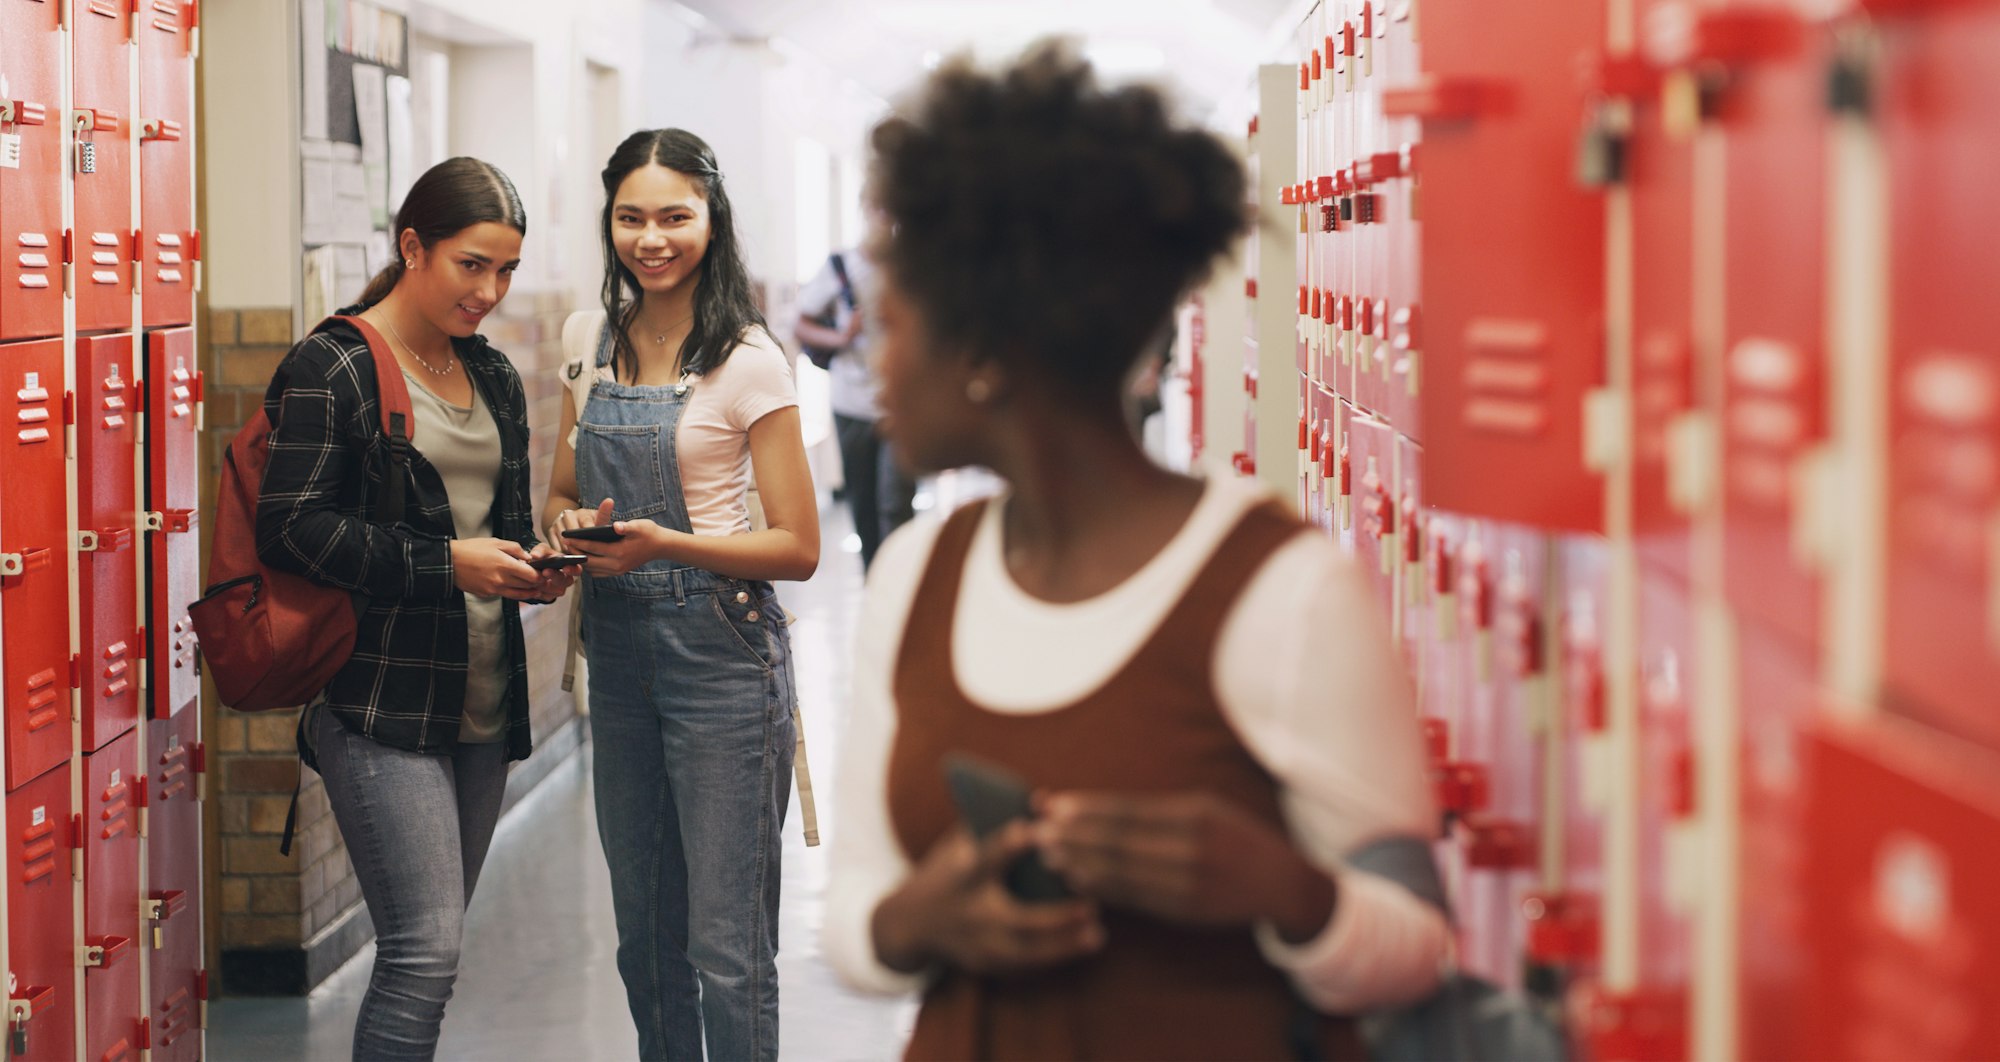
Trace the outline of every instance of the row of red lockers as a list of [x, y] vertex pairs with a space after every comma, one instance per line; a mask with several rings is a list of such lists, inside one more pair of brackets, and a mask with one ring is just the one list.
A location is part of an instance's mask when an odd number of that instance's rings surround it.
[[[1283, 198], [1297, 213], [1300, 504], [1377, 569], [1424, 693], [1442, 802], [1457, 821], [1449, 848], [1473, 966], [1511, 979], [1523, 953], [1541, 985], [1588, 973], [1596, 952], [1603, 760], [1603, 539], [1559, 532], [1603, 530], [1603, 478], [1587, 457], [1586, 396], [1604, 384], [1605, 186], [1630, 189], [1633, 233], [1633, 412], [1623, 429], [1637, 478], [1631, 513], [1640, 566], [1642, 961], [1635, 989], [1585, 1003], [1578, 1041], [1594, 1058], [1685, 1055], [1690, 892], [1703, 886], [1686, 846], [1696, 795], [1690, 699], [1696, 684], [1689, 517], [1673, 496], [1671, 436], [1705, 400], [1692, 293], [1701, 210], [1730, 218], [1704, 266], [1729, 279], [1718, 370], [1728, 604], [1738, 621], [1735, 686], [1743, 712], [1740, 1052], [1750, 1057], [1880, 1054], [1886, 1049], [1943, 1057], [2000, 1045], [1980, 984], [1995, 984], [1995, 917], [1977, 905], [1994, 800], [1928, 744], [1876, 734], [1865, 752], [1812, 733], [1821, 621], [1818, 577], [1796, 554], [1791, 467], [1826, 439], [1826, 165], [1836, 124], [1865, 123], [1890, 157], [1889, 372], [1890, 561], [1885, 706], [1962, 739], [2000, 747], [1991, 701], [2000, 667], [1987, 636], [1989, 524], [2000, 496], [1996, 309], [1979, 290], [1995, 266], [1993, 210], [1976, 183], [1998, 158], [2000, 4], [1877, 3], [1817, 25], [1781, 8], [1639, 2], [1640, 51], [1606, 55], [1604, 4], [1575, 1], [1532, 8], [1428, 0], [1419, 44], [1405, 4], [1326, 5], [1301, 28], [1299, 180]], [[1696, 142], [1725, 144], [1719, 185], [1698, 185]], [[1950, 851], [1894, 839], [1919, 822]]]
[[[165, 0], [0, 1], [0, 334], [0, 400], [6, 423], [0, 458], [0, 672], [7, 796], [8, 1029], [14, 1058], [199, 1058], [207, 984], [200, 928], [202, 759], [196, 665], [186, 606], [198, 592], [197, 451], [200, 393], [192, 325], [200, 237], [193, 227], [192, 65], [197, 51], [196, 6]], [[76, 526], [65, 520], [71, 464], [76, 477]]]

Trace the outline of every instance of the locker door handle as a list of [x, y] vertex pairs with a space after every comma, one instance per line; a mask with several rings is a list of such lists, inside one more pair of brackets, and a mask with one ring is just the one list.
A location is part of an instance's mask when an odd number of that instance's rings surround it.
[[82, 530], [78, 532], [78, 552], [88, 552], [111, 553], [120, 552], [133, 544], [133, 533], [129, 527], [97, 530]]
[[46, 123], [47, 107], [43, 104], [22, 100], [0, 100], [0, 123], [41, 126]]
[[28, 1054], [28, 1034], [27, 1023], [50, 1008], [54, 1000], [54, 990], [52, 986], [32, 986], [24, 989], [21, 996], [8, 999], [8, 1021], [11, 1027], [10, 1036], [13, 1057], [19, 1058]]
[[51, 566], [53, 559], [53, 551], [47, 548], [42, 548], [18, 553], [0, 553], [0, 577], [19, 577], [34, 572], [47, 570]]
[[85, 966], [110, 969], [130, 954], [132, 939], [118, 936], [102, 936], [82, 949]]
[[122, 127], [122, 119], [117, 113], [86, 108], [72, 110], [72, 123], [76, 131], [81, 132], [99, 131], [110, 133], [118, 133]]
[[164, 890], [155, 893], [149, 902], [149, 918], [158, 921], [165, 921], [186, 908], [187, 896], [185, 890]]
[[194, 529], [198, 522], [198, 515], [195, 510], [179, 509], [169, 509], [164, 512], [164, 529], [169, 533], [186, 533]]
[[1385, 117], [1411, 117], [1441, 121], [1464, 121], [1505, 114], [1512, 106], [1512, 90], [1506, 83], [1463, 78], [1444, 78], [1431, 76], [1410, 87], [1386, 91], [1382, 95], [1382, 111]]
[[141, 123], [141, 141], [178, 141], [182, 139], [182, 124], [169, 119], [156, 119], [143, 119]]

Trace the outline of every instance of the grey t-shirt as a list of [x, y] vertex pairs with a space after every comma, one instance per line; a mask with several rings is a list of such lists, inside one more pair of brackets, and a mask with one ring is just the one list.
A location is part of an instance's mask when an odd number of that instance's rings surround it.
[[[455, 533], [460, 539], [490, 537], [493, 505], [501, 466], [501, 442], [498, 427], [475, 386], [471, 407], [455, 406], [436, 395], [416, 376], [406, 370], [415, 421], [414, 445], [441, 474], [450, 501]], [[459, 740], [468, 743], [493, 743], [503, 739], [505, 727], [500, 705], [509, 673], [502, 623], [502, 598], [467, 595], [468, 667], [466, 690]]]

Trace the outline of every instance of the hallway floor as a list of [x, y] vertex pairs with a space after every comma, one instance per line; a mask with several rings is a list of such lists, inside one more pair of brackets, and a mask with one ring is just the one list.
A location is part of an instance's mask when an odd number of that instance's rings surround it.
[[[586, 744], [503, 820], [470, 910], [456, 994], [444, 1021], [439, 1058], [484, 1061], [509, 1059], [613, 1060], [634, 1058], [637, 1044], [614, 963], [615, 943], [608, 878], [597, 839]], [[819, 935], [827, 877], [826, 848], [804, 846], [795, 797], [787, 828], [782, 907], [780, 969], [783, 1058], [805, 1060], [884, 1059], [899, 1055], [915, 1011], [908, 1002], [858, 996], [845, 990], [819, 954]], [[849, 673], [849, 647], [862, 581], [844, 506], [823, 506], [824, 561], [809, 583], [780, 585], [780, 597], [797, 618], [791, 631], [814, 782], [826, 843], [838, 841], [832, 813], [839, 784], [834, 770]], [[353, 1023], [375, 953], [371, 944], [307, 998], [230, 998], [212, 1006], [207, 1040], [210, 1058], [221, 1062], [281, 1059], [339, 1060], [348, 1058]]]

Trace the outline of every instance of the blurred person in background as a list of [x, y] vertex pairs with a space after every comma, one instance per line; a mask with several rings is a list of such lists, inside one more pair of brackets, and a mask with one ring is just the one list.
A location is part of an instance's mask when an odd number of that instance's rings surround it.
[[[1360, 1057], [1353, 1012], [1422, 997], [1435, 987], [1450, 937], [1441, 911], [1396, 880], [1358, 868], [1358, 857], [1388, 849], [1427, 863], [1435, 822], [1412, 691], [1364, 572], [1249, 483], [1187, 479], [1150, 463], [1134, 438], [1124, 408], [1131, 369], [1163, 332], [1175, 303], [1245, 231], [1244, 171], [1213, 135], [1174, 123], [1154, 89], [1099, 89], [1089, 67], [1061, 46], [1042, 45], [998, 75], [954, 61], [932, 76], [922, 97], [875, 130], [872, 195], [886, 217], [871, 246], [881, 269], [875, 335], [888, 433], [907, 468], [918, 473], [982, 464], [1006, 481], [1004, 495], [904, 529], [882, 547], [862, 605], [825, 935], [827, 955], [850, 984], [879, 993], [921, 992], [910, 1058], [1207, 1058]], [[961, 822], [942, 767], [953, 754], [971, 755], [1021, 777], [1038, 812], [977, 840]], [[1070, 897], [1033, 903], [1006, 887], [1010, 869], [1032, 854], [1059, 877]]]
[[[834, 253], [800, 292], [795, 336], [816, 362], [829, 373], [829, 395], [842, 462], [845, 495], [859, 540], [864, 572], [872, 566], [882, 540], [912, 518], [916, 481], [900, 467], [882, 433], [873, 334], [865, 321], [877, 283], [876, 269], [863, 249], [853, 248]], [[871, 210], [871, 220], [880, 215]]]

